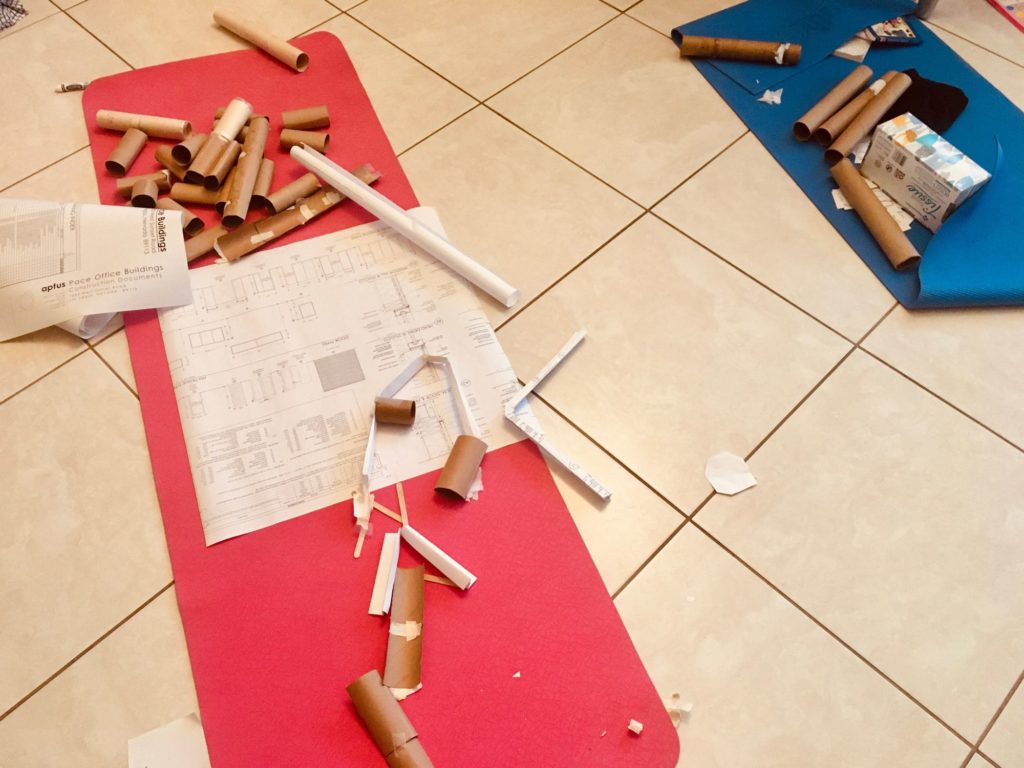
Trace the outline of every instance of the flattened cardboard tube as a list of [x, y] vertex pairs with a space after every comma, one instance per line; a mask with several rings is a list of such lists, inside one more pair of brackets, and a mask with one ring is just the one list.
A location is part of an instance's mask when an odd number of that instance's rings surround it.
[[856, 93], [866, 85], [874, 72], [864, 64], [858, 66], [838, 83], [816, 104], [794, 123], [793, 132], [796, 138], [801, 141], [807, 141], [816, 129], [853, 98]]
[[250, 207], [256, 206], [267, 207], [267, 199], [273, 180], [275, 166], [274, 162], [268, 158], [264, 157], [261, 161], [260, 167], [255, 181], [251, 200]]
[[229, 227], [235, 227], [244, 222], [249, 209], [257, 177], [260, 169], [269, 131], [269, 120], [263, 116], [251, 120], [246, 139], [236, 169], [224, 213], [224, 224]]
[[170, 198], [161, 198], [156, 201], [156, 207], [165, 210], [181, 212], [182, 220], [182, 229], [186, 236], [194, 236], [203, 230], [205, 226], [204, 221], [186, 208]]
[[322, 153], [326, 153], [329, 145], [329, 134], [310, 131], [291, 129], [286, 129], [281, 130], [280, 139], [280, 144], [282, 149], [289, 150], [294, 146], [306, 145]]
[[813, 133], [814, 140], [822, 146], [828, 147], [856, 117], [864, 107], [897, 73], [893, 71], [889, 71], [869, 86], [819, 126]]
[[118, 144], [108, 157], [105, 163], [105, 168], [110, 175], [117, 177], [123, 177], [141, 152], [148, 138], [144, 132], [134, 128], [130, 128], [124, 134]]
[[483, 458], [487, 450], [487, 443], [476, 437], [464, 434], [457, 437], [447, 460], [435, 485], [435, 491], [451, 493], [464, 500], [468, 497]]
[[174, 139], [181, 141], [187, 138], [192, 132], [190, 121], [171, 118], [101, 109], [96, 112], [96, 122], [99, 127], [111, 130], [125, 132], [132, 128], [139, 129], [151, 137]]
[[242, 145], [235, 141], [231, 141], [204, 179], [204, 185], [207, 189], [215, 190], [220, 188], [228, 174], [234, 167], [241, 153]]
[[892, 78], [863, 108], [826, 151], [825, 158], [830, 165], [834, 165], [847, 156], [858, 142], [870, 133], [888, 110], [910, 86], [912, 82], [910, 77], [903, 73], [896, 73]]
[[424, 596], [424, 567], [421, 565], [413, 568], [399, 568], [395, 578], [390, 615], [390, 623], [384, 679], [384, 684], [393, 690], [397, 699], [402, 700], [405, 696], [421, 687], [421, 672]]
[[330, 117], [326, 105], [319, 105], [299, 109], [284, 111], [282, 115], [282, 127], [287, 129], [309, 130], [330, 127]]
[[377, 423], [407, 426], [414, 424], [415, 418], [416, 404], [414, 400], [383, 398], [375, 398], [375, 415]]
[[237, 13], [218, 8], [213, 15], [215, 22], [269, 54], [278, 60], [299, 72], [305, 71], [309, 62], [308, 55], [300, 49], [280, 38], [250, 23], [248, 19]]
[[680, 56], [685, 57], [694, 57], [751, 61], [784, 65], [796, 65], [799, 61], [802, 50], [800, 44], [792, 43], [683, 35], [680, 44]]
[[299, 199], [307, 197], [321, 188], [320, 180], [313, 173], [308, 173], [271, 194], [266, 199], [266, 207], [270, 213], [277, 213], [289, 207]]
[[191, 262], [213, 251], [216, 240], [228, 233], [227, 229], [220, 225], [216, 225], [207, 229], [185, 241], [185, 249], [187, 261]]
[[186, 171], [185, 182], [193, 184], [203, 184], [206, 178], [212, 171], [223, 154], [233, 143], [233, 138], [227, 138], [216, 133], [212, 133], [197, 153], [191, 164]]
[[170, 179], [167, 171], [157, 171], [157, 172], [122, 178], [116, 182], [116, 194], [123, 198], [130, 199], [132, 195], [132, 190], [136, 182], [143, 179], [150, 179], [156, 183], [159, 192], [168, 192], [171, 188]]
[[[418, 734], [391, 692], [383, 683], [377, 670], [373, 669], [347, 686], [347, 691], [359, 716], [377, 747], [391, 766], [406, 766], [410, 768], [431, 768], [432, 764], [426, 754], [419, 745], [413, 746], [413, 742], [418, 742]], [[417, 758], [416, 762], [408, 762], [408, 758], [399, 756], [403, 762], [391, 763], [391, 756], [400, 750], [408, 751]]]
[[862, 220], [893, 266], [898, 270], [904, 270], [919, 262], [921, 256], [869, 187], [857, 169], [845, 156], [831, 168], [831, 174], [846, 198]]
[[208, 190], [203, 186], [178, 182], [171, 186], [169, 194], [172, 199], [180, 203], [186, 204], [215, 205], [218, 199], [219, 193], [215, 190]]
[[152, 179], [142, 178], [135, 182], [132, 188], [131, 197], [131, 206], [141, 208], [154, 208], [159, 193], [157, 182]]
[[470, 572], [433, 543], [427, 539], [410, 525], [404, 525], [400, 530], [403, 540], [424, 558], [461, 589], [468, 590], [478, 578]]
[[178, 181], [184, 181], [186, 172], [186, 168], [175, 161], [172, 155], [172, 147], [165, 145], [160, 145], [156, 150], [154, 154], [155, 159]]
[[187, 166], [191, 163], [196, 155], [208, 139], [208, 134], [198, 133], [194, 133], [183, 141], [173, 146], [170, 150], [173, 159], [180, 165]]

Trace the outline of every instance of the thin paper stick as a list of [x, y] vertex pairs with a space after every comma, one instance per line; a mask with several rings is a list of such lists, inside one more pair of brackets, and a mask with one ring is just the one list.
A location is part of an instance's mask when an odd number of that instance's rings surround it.
[[261, 165], [269, 131], [269, 121], [263, 117], [252, 120], [237, 166], [237, 170], [230, 191], [228, 202], [224, 211], [224, 224], [229, 227], [236, 227], [244, 221], [248, 212], [255, 184]]
[[260, 168], [255, 182], [252, 196], [250, 206], [254, 206], [267, 207], [267, 197], [272, 185], [275, 166], [274, 161], [264, 157], [261, 162]]
[[396, 485], [396, 489], [399, 506], [402, 525], [408, 525], [409, 522], [407, 509], [403, 486], [400, 480]]
[[399, 556], [400, 542], [400, 533], [384, 533], [382, 547], [374, 582], [368, 613], [372, 615], [384, 615], [390, 610]]

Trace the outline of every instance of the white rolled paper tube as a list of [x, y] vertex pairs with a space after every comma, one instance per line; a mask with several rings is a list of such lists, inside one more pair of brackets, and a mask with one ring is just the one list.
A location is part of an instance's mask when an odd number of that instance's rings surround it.
[[400, 530], [402, 538], [418, 553], [461, 589], [468, 590], [478, 578], [442, 550], [409, 525], [405, 525]]
[[236, 137], [252, 114], [252, 107], [250, 103], [243, 99], [236, 97], [229, 103], [221, 117], [213, 128], [213, 132], [218, 134], [230, 140]]
[[317, 151], [305, 146], [295, 146], [290, 151], [291, 157], [330, 185], [456, 272], [508, 307], [514, 306], [519, 301], [520, 291], [461, 251], [444, 237], [432, 230], [393, 202]]

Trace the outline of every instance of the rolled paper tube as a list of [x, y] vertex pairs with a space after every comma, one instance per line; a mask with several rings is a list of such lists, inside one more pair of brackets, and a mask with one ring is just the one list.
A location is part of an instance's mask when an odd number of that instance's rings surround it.
[[226, 107], [213, 128], [212, 134], [219, 135], [226, 139], [234, 139], [252, 115], [252, 105], [244, 99], [236, 97]]
[[132, 195], [132, 189], [137, 181], [144, 179], [150, 179], [156, 183], [159, 192], [166, 192], [170, 190], [171, 186], [167, 170], [152, 173], [122, 178], [116, 182], [116, 192], [118, 196], [130, 199]]
[[896, 71], [888, 71], [829, 118], [813, 132], [813, 138], [819, 144], [826, 147], [830, 145], [854, 119], [864, 107], [897, 73]]
[[[360, 718], [380, 752], [386, 759], [399, 749], [418, 739], [418, 734], [392, 693], [383, 683], [377, 670], [373, 669], [348, 685], [346, 689]], [[418, 765], [430, 765], [429, 758], [427, 763]]]
[[186, 171], [185, 179], [186, 183], [195, 184], [204, 184], [206, 176], [210, 175], [218, 161], [226, 150], [234, 143], [232, 138], [226, 138], [216, 133], [212, 133], [197, 153], [191, 164]]
[[897, 73], [863, 108], [826, 151], [825, 160], [832, 166], [848, 155], [856, 144], [871, 133], [883, 116], [896, 101], [910, 86], [912, 79], [904, 73]]
[[96, 123], [101, 128], [124, 132], [132, 128], [139, 129], [151, 137], [174, 139], [180, 141], [186, 139], [192, 132], [191, 124], [186, 120], [101, 109], [96, 112]]
[[186, 168], [175, 161], [172, 155], [172, 147], [165, 145], [161, 145], [156, 150], [154, 154], [155, 158], [173, 177], [179, 181], [184, 181], [185, 178]]
[[476, 477], [479, 468], [487, 449], [486, 443], [477, 437], [463, 434], [457, 437], [447, 460], [435, 485], [435, 491], [451, 493], [462, 499], [466, 499]]
[[169, 198], [161, 198], [156, 201], [156, 207], [164, 210], [173, 211], [178, 211], [181, 215], [183, 232], [190, 237], [196, 235], [204, 229], [205, 225], [204, 221], [189, 210], [175, 201]]
[[208, 138], [208, 134], [194, 133], [191, 136], [171, 148], [171, 154], [174, 160], [180, 165], [187, 166], [192, 162], [194, 158]]
[[282, 126], [286, 129], [292, 129], [307, 130], [325, 128], [330, 126], [330, 117], [327, 107], [323, 105], [309, 107], [282, 112]]
[[180, 203], [187, 204], [216, 205], [220, 193], [216, 190], [207, 190], [204, 186], [179, 182], [172, 185], [169, 193], [171, 198]]
[[222, 226], [216, 225], [204, 230], [200, 233], [192, 237], [185, 241], [185, 249], [187, 261], [191, 262], [215, 250], [215, 244], [217, 239], [227, 234], [228, 230]]
[[[218, 214], [223, 215], [228, 203], [230, 194], [231, 187], [237, 174], [237, 164], [230, 172], [218, 191], [218, 199], [214, 206]], [[222, 221], [229, 229], [233, 227]]]
[[204, 185], [207, 189], [216, 190], [220, 188], [230, 171], [234, 168], [242, 149], [242, 145], [235, 141], [231, 141], [204, 179]]
[[400, 529], [400, 534], [405, 542], [461, 589], [468, 590], [476, 581], [477, 577], [417, 531], [410, 524], [405, 524]]
[[410, 400], [383, 398], [375, 398], [375, 417], [377, 422], [383, 424], [393, 424], [405, 426], [413, 425], [415, 418], [416, 404], [414, 400]]
[[308, 66], [308, 55], [300, 49], [265, 30], [253, 25], [244, 17], [240, 14], [220, 9], [216, 9], [213, 15], [215, 22], [242, 38], [299, 72], [303, 72]]
[[255, 181], [254, 186], [250, 207], [255, 206], [267, 207], [267, 196], [272, 185], [275, 165], [273, 161], [268, 158], [264, 157], [261, 162], [260, 169]]
[[854, 165], [845, 157], [831, 168], [831, 174], [846, 198], [862, 220], [893, 266], [898, 270], [904, 270], [918, 263], [920, 256], [916, 249], [889, 214]]
[[266, 205], [269, 213], [277, 213], [292, 205], [296, 200], [309, 196], [321, 188], [320, 180], [313, 173], [307, 173], [298, 179], [283, 187], [266, 197]]
[[231, 185], [228, 201], [223, 213], [225, 227], [236, 227], [244, 221], [249, 210], [256, 180], [260, 170], [269, 130], [269, 120], [263, 116], [252, 120], [236, 169], [235, 175]]
[[304, 144], [322, 153], [326, 153], [329, 145], [329, 134], [312, 131], [306, 131], [291, 129], [283, 129], [280, 134], [280, 144], [282, 148], [287, 150], [294, 146], [299, 146]]
[[854, 97], [857, 92], [865, 86], [871, 77], [873, 72], [870, 68], [864, 65], [859, 65], [830, 90], [825, 96], [806, 113], [793, 124], [793, 132], [798, 140], [805, 141], [809, 139], [815, 130]]
[[802, 48], [799, 44], [791, 43], [683, 35], [680, 44], [680, 55], [684, 57], [695, 57], [738, 60], [793, 65], [799, 62]]
[[146, 208], [154, 208], [159, 192], [157, 184], [153, 179], [141, 178], [133, 185], [131, 195], [131, 204], [133, 207]]
[[413, 568], [399, 568], [396, 573], [390, 612], [390, 624], [384, 678], [384, 684], [393, 690], [398, 700], [421, 687], [422, 638], [424, 615], [424, 569], [421, 565]]
[[148, 138], [145, 132], [130, 127], [124, 134], [116, 147], [107, 158], [105, 166], [108, 173], [117, 177], [123, 177], [141, 152]]
[[397, 748], [391, 755], [387, 756], [386, 761], [388, 768], [433, 768], [433, 764], [423, 748], [418, 738], [405, 743]]

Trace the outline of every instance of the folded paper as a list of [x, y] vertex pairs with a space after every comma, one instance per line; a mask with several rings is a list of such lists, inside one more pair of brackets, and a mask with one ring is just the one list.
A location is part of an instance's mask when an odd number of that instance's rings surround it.
[[129, 740], [128, 745], [128, 768], [210, 768], [210, 759], [208, 754], [204, 731], [198, 717], [193, 713]]
[[728, 452], [721, 452], [710, 457], [707, 461], [704, 474], [717, 493], [728, 495], [734, 495], [756, 485], [757, 481], [752, 474], [743, 458]]
[[405, 525], [400, 530], [402, 538], [406, 542], [426, 560], [461, 589], [468, 590], [477, 580], [476, 576], [416, 530], [409, 525]]

